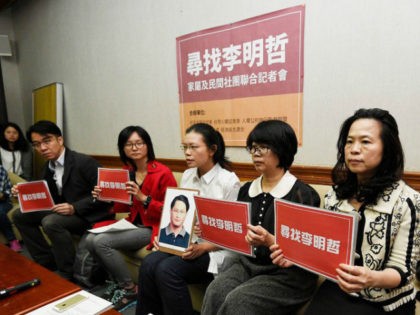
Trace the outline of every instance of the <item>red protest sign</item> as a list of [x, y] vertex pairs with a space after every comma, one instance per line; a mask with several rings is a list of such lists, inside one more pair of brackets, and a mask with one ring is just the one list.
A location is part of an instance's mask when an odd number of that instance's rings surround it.
[[131, 196], [126, 191], [126, 184], [129, 180], [129, 171], [120, 169], [98, 168], [98, 180], [97, 184], [102, 190], [98, 198], [99, 200], [108, 201], [114, 201], [122, 203], [131, 204]]
[[46, 180], [38, 181], [20, 183], [18, 185], [18, 199], [20, 206], [20, 211], [24, 213], [39, 211], [44, 211], [51, 210], [54, 205], [54, 202], [52, 198]]
[[252, 246], [247, 243], [245, 239], [247, 231], [247, 225], [250, 219], [250, 204], [245, 202], [228, 201], [202, 197], [194, 196], [199, 224], [202, 234], [202, 238], [221, 247], [251, 256], [253, 256]]
[[282, 200], [275, 200], [275, 230], [276, 242], [283, 251], [286, 258], [290, 261], [304, 268], [322, 275], [335, 281], [337, 274], [335, 270], [340, 263], [353, 264], [357, 227], [357, 219], [356, 214], [340, 213], [289, 202]]
[[287, 121], [296, 132], [299, 142], [302, 143], [302, 102], [303, 98], [305, 9], [305, 5], [298, 5], [244, 20], [194, 32], [176, 38], [179, 101], [180, 107], [181, 131], [198, 121], [204, 121], [217, 126], [223, 135], [226, 146], [244, 146], [249, 133], [260, 120], [277, 119]]

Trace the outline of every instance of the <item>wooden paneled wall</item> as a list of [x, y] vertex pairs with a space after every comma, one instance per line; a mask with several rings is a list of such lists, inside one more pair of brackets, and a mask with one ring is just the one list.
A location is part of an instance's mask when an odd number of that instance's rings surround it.
[[[291, 172], [297, 177], [308, 184], [331, 185], [331, 167], [308, 166], [296, 165], [291, 168]], [[258, 174], [251, 163], [232, 163], [233, 169], [241, 181], [248, 181], [256, 178]], [[122, 164], [118, 156], [91, 155], [105, 167], [116, 168], [120, 168]], [[182, 172], [187, 168], [184, 160], [174, 159], [157, 159], [166, 165], [174, 172]], [[405, 172], [404, 179], [409, 185], [418, 191], [420, 191], [420, 172]]]

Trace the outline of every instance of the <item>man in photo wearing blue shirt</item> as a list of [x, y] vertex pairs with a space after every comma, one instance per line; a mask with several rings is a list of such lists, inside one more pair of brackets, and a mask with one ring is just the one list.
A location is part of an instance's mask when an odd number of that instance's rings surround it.
[[173, 199], [171, 203], [170, 216], [170, 223], [164, 228], [160, 232], [159, 241], [167, 244], [180, 247], [187, 248], [188, 246], [190, 235], [185, 229], [183, 225], [186, 218], [189, 207], [189, 203], [188, 198], [184, 195], [178, 195]]

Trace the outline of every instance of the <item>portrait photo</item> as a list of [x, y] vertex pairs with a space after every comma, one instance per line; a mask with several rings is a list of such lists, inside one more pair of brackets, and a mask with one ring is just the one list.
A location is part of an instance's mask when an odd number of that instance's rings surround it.
[[188, 247], [191, 241], [192, 232], [193, 228], [196, 209], [195, 205], [194, 196], [199, 194], [198, 190], [185, 189], [179, 188], [167, 188], [162, 213], [158, 238], [159, 250], [177, 255], [181, 255]]

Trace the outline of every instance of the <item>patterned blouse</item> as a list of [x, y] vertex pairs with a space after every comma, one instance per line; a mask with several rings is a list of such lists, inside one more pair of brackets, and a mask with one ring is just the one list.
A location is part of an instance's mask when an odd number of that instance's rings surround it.
[[[398, 181], [381, 195], [376, 205], [363, 204], [359, 211], [361, 217], [359, 225], [356, 252], [361, 256], [354, 264], [366, 266], [372, 270], [383, 270], [387, 268], [394, 268], [401, 275], [401, 282], [398, 287], [391, 289], [376, 288], [372, 287], [362, 290], [359, 294], [362, 298], [374, 302], [380, 303], [385, 311], [391, 311], [402, 305], [415, 299], [414, 281], [417, 262], [419, 258], [420, 246], [420, 230], [419, 226], [420, 214], [420, 194], [402, 181]], [[329, 210], [347, 212], [357, 211], [347, 200], [338, 200], [335, 193], [332, 189], [325, 197], [325, 208]]]

